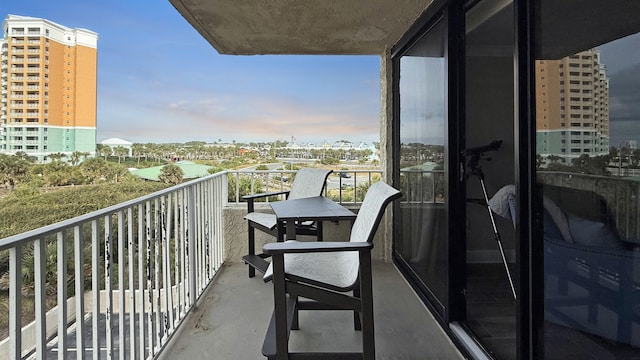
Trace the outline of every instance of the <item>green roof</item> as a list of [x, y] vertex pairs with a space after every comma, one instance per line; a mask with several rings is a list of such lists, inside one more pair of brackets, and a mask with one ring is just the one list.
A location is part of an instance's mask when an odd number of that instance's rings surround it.
[[[176, 165], [182, 169], [183, 173], [183, 179], [192, 179], [201, 177], [209, 175], [208, 170], [213, 167], [210, 166], [199, 164], [189, 161], [179, 161], [171, 164]], [[133, 170], [132, 169], [131, 174], [147, 180], [159, 181], [159, 175], [162, 168], [167, 165], [153, 167]]]

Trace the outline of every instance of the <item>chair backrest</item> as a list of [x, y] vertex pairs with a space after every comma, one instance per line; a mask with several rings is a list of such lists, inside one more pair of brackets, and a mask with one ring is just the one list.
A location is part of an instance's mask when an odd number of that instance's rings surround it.
[[322, 195], [322, 191], [325, 185], [327, 177], [334, 170], [329, 170], [317, 168], [300, 168], [297, 172], [291, 187], [291, 189], [287, 199], [293, 199], [310, 197]]
[[381, 181], [370, 186], [366, 194], [355, 221], [352, 227], [350, 241], [355, 242], [371, 242], [388, 204], [395, 199], [399, 198], [401, 195], [400, 191]]

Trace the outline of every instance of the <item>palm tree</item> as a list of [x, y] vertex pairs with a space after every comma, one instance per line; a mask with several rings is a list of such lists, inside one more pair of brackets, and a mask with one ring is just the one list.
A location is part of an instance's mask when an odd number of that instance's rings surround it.
[[74, 151], [71, 155], [70, 157], [70, 161], [73, 166], [74, 166], [78, 165], [81, 161], [82, 159], [86, 158], [89, 154], [88, 152]]
[[23, 177], [28, 173], [29, 167], [31, 165], [29, 161], [22, 157], [13, 155], [0, 154], [0, 182], [3, 183], [8, 184], [11, 190], [15, 189], [15, 184]]
[[159, 180], [164, 183], [176, 185], [182, 182], [184, 174], [182, 170], [179, 166], [172, 164], [168, 164], [163, 167], [160, 171]]
[[105, 161], [110, 154], [111, 156], [112, 151], [111, 147], [109, 145], [101, 144], [97, 144], [96, 149], [97, 153], [105, 157]]
[[95, 158], [88, 159], [81, 164], [80, 165], [80, 170], [85, 177], [93, 184], [94, 184], [102, 180], [106, 180], [109, 174], [109, 170], [108, 163], [102, 158], [97, 157]]
[[66, 155], [66, 154], [59, 152], [55, 153], [52, 153], [48, 156], [51, 160], [55, 162], [60, 161], [67, 156]]
[[125, 157], [129, 154], [129, 150], [126, 148], [122, 146], [118, 146], [113, 149], [114, 154], [118, 157], [118, 163], [120, 163], [122, 158], [127, 158]]
[[137, 163], [139, 166], [140, 162], [140, 158], [144, 155], [146, 159], [146, 152], [145, 145], [140, 143], [134, 143], [132, 146], [132, 155], [136, 157], [137, 157]]
[[550, 155], [547, 157], [551, 162], [552, 164], [556, 164], [558, 162], [562, 159], [560, 156], [556, 155]]
[[36, 160], [37, 159], [33, 157], [22, 151], [19, 151], [14, 154], [14, 155], [19, 158], [24, 160], [31, 164], [33, 164]]

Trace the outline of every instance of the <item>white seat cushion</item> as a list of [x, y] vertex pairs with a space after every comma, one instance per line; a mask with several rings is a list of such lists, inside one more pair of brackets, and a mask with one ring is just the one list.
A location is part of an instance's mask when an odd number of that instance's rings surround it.
[[[358, 251], [350, 251], [348, 252], [301, 253], [285, 254], [284, 258], [285, 262], [285, 272], [292, 275], [332, 285], [338, 288], [348, 290], [354, 285], [358, 277], [359, 265]], [[264, 275], [264, 281], [270, 281], [273, 274], [272, 264], [270, 264]]]
[[274, 214], [254, 212], [248, 214], [243, 218], [251, 222], [257, 223], [270, 229], [274, 229], [277, 224], [276, 216]]

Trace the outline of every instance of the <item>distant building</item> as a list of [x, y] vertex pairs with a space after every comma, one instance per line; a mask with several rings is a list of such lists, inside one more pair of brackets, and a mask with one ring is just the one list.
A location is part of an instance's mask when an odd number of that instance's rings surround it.
[[377, 160], [379, 161], [379, 153], [375, 146], [375, 145], [362, 142], [359, 145], [356, 149], [359, 150], [367, 150], [371, 151], [371, 153], [368, 157], [369, 162], [370, 161]]
[[84, 29], [72, 29], [44, 19], [12, 15], [8, 15], [2, 25], [4, 37], [0, 40], [2, 89], [0, 131], [0, 152], [12, 154], [18, 152], [24, 152], [42, 162], [48, 161], [48, 154], [61, 153], [69, 155], [75, 151], [86, 152], [94, 156], [96, 147], [97, 71], [97, 33]]
[[128, 151], [128, 156], [132, 156], [132, 149], [133, 143], [130, 142], [120, 138], [109, 138], [99, 142], [103, 145], [106, 145], [113, 149], [117, 147], [122, 147], [127, 149]]
[[605, 155], [609, 153], [609, 82], [604, 65], [601, 61], [599, 52], [593, 48], [558, 60], [540, 60], [536, 62], [536, 110], [537, 152], [545, 158], [553, 155], [561, 158], [564, 163], [585, 154], [592, 156]]

